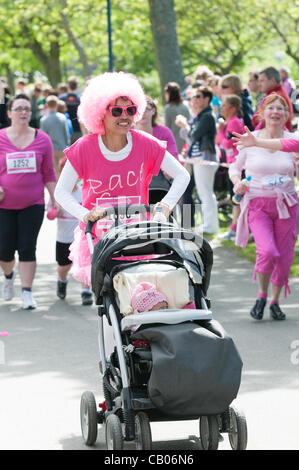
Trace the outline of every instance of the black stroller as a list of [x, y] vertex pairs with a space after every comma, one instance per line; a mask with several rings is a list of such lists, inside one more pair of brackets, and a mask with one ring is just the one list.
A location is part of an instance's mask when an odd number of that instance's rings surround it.
[[[106, 209], [108, 214], [113, 214], [115, 223], [93, 248], [91, 232], [93, 223], [87, 225], [86, 232], [92, 258], [92, 287], [98, 307], [99, 328], [100, 368], [103, 378], [103, 389], [105, 400], [105, 408], [98, 412], [93, 392], [83, 392], [80, 411], [82, 433], [85, 444], [91, 446], [96, 442], [98, 424], [105, 424], [106, 445], [109, 450], [122, 450], [125, 442], [135, 441], [137, 450], [152, 449], [152, 442], [150, 422], [159, 421], [199, 420], [200, 439], [203, 450], [217, 449], [221, 433], [228, 433], [231, 447], [237, 450], [245, 449], [247, 444], [247, 429], [245, 416], [231, 404], [237, 395], [241, 379], [242, 361], [232, 340], [217, 321], [213, 320], [207, 295], [214, 255], [207, 241], [190, 231], [184, 230], [174, 222], [160, 223], [146, 219], [150, 206], [124, 206]], [[160, 277], [164, 286], [171, 279], [179, 279], [179, 293], [182, 297], [186, 290], [197, 309], [174, 308], [125, 316], [121, 313], [125, 297], [122, 290], [115, 291], [116, 281], [122, 279], [118, 286], [125, 286], [126, 280], [147, 279], [148, 275]], [[115, 344], [113, 352], [107, 358], [103, 322], [104, 316], [113, 329]], [[138, 211], [143, 213], [144, 221], [119, 224], [121, 217], [130, 217]]]

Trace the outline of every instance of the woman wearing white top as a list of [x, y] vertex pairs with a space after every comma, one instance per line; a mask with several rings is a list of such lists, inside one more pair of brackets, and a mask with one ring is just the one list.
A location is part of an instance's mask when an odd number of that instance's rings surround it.
[[[246, 245], [250, 229], [254, 237], [257, 253], [254, 276], [257, 272], [258, 284], [258, 297], [255, 304], [250, 313], [256, 320], [262, 320], [268, 293], [268, 287], [271, 282], [272, 294], [270, 305], [270, 315], [275, 320], [285, 320], [285, 314], [280, 310], [279, 299], [282, 288], [285, 286], [285, 296], [289, 290], [288, 279], [293, 259], [295, 243], [299, 227], [299, 203], [294, 184], [294, 172], [296, 165], [298, 170], [298, 165], [292, 152], [272, 151], [254, 146], [240, 150], [235, 163], [231, 164], [229, 171], [230, 177], [234, 185], [234, 192], [238, 194], [245, 194], [241, 202], [241, 213], [238, 220], [236, 244], [243, 247]], [[288, 117], [288, 109], [287, 104], [283, 98], [276, 94], [272, 94], [265, 99], [260, 109], [265, 128], [252, 134], [259, 139], [272, 139], [291, 138], [293, 135], [283, 130]], [[252, 177], [247, 193], [241, 179], [241, 169], [245, 169], [246, 175]]]

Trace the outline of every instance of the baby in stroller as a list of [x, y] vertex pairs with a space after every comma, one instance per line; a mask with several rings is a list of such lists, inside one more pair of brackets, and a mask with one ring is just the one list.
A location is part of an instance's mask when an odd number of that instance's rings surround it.
[[[132, 313], [142, 313], [148, 311], [154, 311], [168, 309], [168, 301], [165, 295], [157, 290], [154, 284], [148, 282], [144, 282], [136, 285], [132, 292], [131, 304], [133, 311]], [[136, 340], [131, 342], [134, 347], [148, 347], [150, 343], [148, 341]], [[194, 302], [190, 301], [184, 308], [196, 308]], [[133, 335], [136, 331], [135, 327], [131, 329]]]
[[[168, 301], [165, 295], [157, 290], [153, 284], [148, 282], [144, 282], [139, 284], [134, 288], [132, 292], [131, 305], [133, 309], [134, 313], [141, 313], [147, 311], [151, 311], [164, 309], [168, 309]], [[184, 308], [196, 308], [194, 302], [190, 301]]]
[[163, 309], [168, 309], [168, 301], [165, 295], [158, 291], [152, 283], [145, 282], [139, 284], [134, 288], [132, 292], [131, 303], [134, 313], [141, 313], [147, 311], [151, 311]]

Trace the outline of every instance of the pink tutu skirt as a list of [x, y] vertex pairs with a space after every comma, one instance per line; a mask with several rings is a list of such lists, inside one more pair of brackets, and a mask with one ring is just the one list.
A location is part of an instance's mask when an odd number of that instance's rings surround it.
[[[87, 286], [91, 286], [91, 256], [88, 244], [87, 238], [84, 231], [78, 225], [74, 232], [74, 240], [69, 249], [70, 251], [69, 258], [72, 262], [72, 267], [70, 271], [71, 275], [78, 281], [82, 283]], [[125, 257], [125, 256], [113, 258], [122, 260], [134, 261], [159, 258], [164, 255], [151, 254], [153, 255], [142, 255]], [[99, 240], [99, 233], [96, 232], [97, 238], [96, 236], [93, 240], [94, 246]], [[105, 231], [100, 230], [101, 237]]]
[[[91, 257], [89, 248], [86, 236], [79, 226], [74, 230], [74, 240], [70, 247], [70, 253], [69, 258], [72, 262], [72, 267], [70, 272], [75, 279], [80, 282], [87, 286], [91, 286]], [[99, 241], [96, 237], [93, 241], [94, 245]]]

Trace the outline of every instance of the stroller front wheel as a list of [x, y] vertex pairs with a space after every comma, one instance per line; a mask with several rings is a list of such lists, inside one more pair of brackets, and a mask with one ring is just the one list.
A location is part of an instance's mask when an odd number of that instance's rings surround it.
[[96, 442], [97, 436], [97, 413], [96, 404], [94, 396], [92, 392], [87, 391], [83, 393], [81, 398], [80, 411], [81, 429], [83, 438], [86, 445], [91, 446]]
[[199, 423], [200, 433], [200, 437], [201, 443], [203, 450], [217, 450], [219, 442], [219, 428], [218, 419], [216, 415], [211, 415], [207, 416], [201, 416]]
[[229, 409], [230, 420], [230, 424], [229, 439], [232, 450], [245, 450], [247, 446], [247, 427], [246, 418], [242, 410], [238, 409], [234, 406], [230, 406]]
[[120, 420], [117, 415], [113, 414], [111, 414], [107, 417], [106, 422], [106, 432], [105, 430], [106, 438], [106, 442], [107, 450], [122, 450], [123, 448], [123, 439], [122, 426]]
[[152, 446], [152, 438], [150, 424], [147, 414], [143, 412], [140, 412], [135, 415], [135, 432], [136, 450], [151, 450]]

